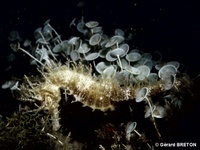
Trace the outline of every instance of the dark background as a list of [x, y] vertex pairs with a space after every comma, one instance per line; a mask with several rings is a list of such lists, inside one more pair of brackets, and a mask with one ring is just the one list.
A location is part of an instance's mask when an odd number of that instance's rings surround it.
[[[160, 51], [162, 53], [165, 60], [170, 61], [177, 60], [185, 67], [184, 72], [188, 73], [194, 79], [200, 72], [200, 56], [199, 52], [200, 48], [199, 42], [200, 38], [200, 16], [198, 12], [199, 6], [198, 1], [186, 0], [136, 0], [118, 0], [112, 1], [96, 0], [74, 1], [65, 0], [61, 1], [57, 0], [42, 0], [38, 1], [32, 0], [15, 0], [9, 1], [0, 4], [0, 60], [1, 78], [0, 83], [1, 85], [14, 74], [20, 71], [26, 70], [26, 68], [22, 68], [18, 65], [12, 64], [8, 64], [7, 57], [10, 53], [13, 53], [9, 46], [8, 36], [10, 31], [17, 30], [24, 38], [32, 37], [35, 29], [43, 25], [43, 24], [47, 19], [51, 19], [51, 25], [64, 37], [68, 38], [72, 36], [69, 27], [70, 22], [75, 18], [80, 19], [83, 14], [86, 22], [92, 20], [98, 21], [105, 31], [112, 33], [116, 27], [125, 30], [136, 29], [136, 35], [133, 41], [133, 45], [144, 52]], [[6, 97], [10, 94], [10, 90], [1, 90], [1, 96], [0, 113], [3, 115], [7, 115], [4, 110], [10, 109], [10, 113], [18, 107], [17, 103], [12, 102]], [[197, 130], [190, 131], [193, 127], [192, 123], [196, 123], [199, 114], [195, 114], [195, 112], [183, 117], [183, 126], [185, 122], [188, 127], [182, 127], [189, 136], [193, 134]], [[10, 65], [12, 66], [14, 71], [10, 74], [3, 71]], [[190, 119], [191, 115], [196, 116], [194, 120]], [[12, 107], [7, 105], [9, 104], [14, 106]], [[198, 125], [194, 125], [196, 130], [197, 126]], [[81, 7], [76, 5], [84, 5]], [[185, 120], [186, 117], [189, 121]], [[29, 64], [27, 61], [27, 67]]]
[[[9, 46], [8, 35], [11, 30], [17, 30], [24, 38], [32, 37], [35, 29], [43, 25], [43, 24], [47, 19], [51, 19], [51, 23], [56, 30], [64, 37], [68, 38], [73, 35], [69, 35], [69, 24], [72, 20], [74, 18], [80, 19], [82, 15], [85, 17], [85, 21], [95, 20], [99, 22], [103, 29], [112, 33], [116, 27], [125, 30], [136, 29], [136, 36], [133, 42], [134, 46], [145, 52], [159, 51], [163, 54], [164, 58], [168, 61], [176, 60], [183, 64], [184, 64], [187, 73], [194, 77], [200, 73], [199, 56], [200, 31], [199, 27], [200, 23], [200, 16], [198, 12], [198, 1], [176, 0], [172, 1], [168, 0], [120, 0], [116, 1], [94, 0], [77, 1], [61, 0], [54, 1], [44, 0], [37, 1], [33, 0], [12, 0], [3, 2], [0, 7], [0, 40], [1, 60], [5, 61], [5, 56], [11, 53]], [[84, 5], [82, 7], [76, 6], [80, 4]], [[1, 62], [1, 68], [5, 68]]]
[[[85, 21], [96, 20], [103, 26], [103, 29], [113, 30], [116, 28], [128, 29], [132, 28], [136, 29], [137, 34], [134, 45], [145, 52], [154, 51], [161, 51], [164, 57], [168, 57], [171, 60], [177, 60], [186, 65], [190, 71], [195, 71], [198, 75], [199, 71], [198, 63], [199, 40], [200, 32], [199, 25], [200, 15], [198, 15], [198, 9], [199, 9], [197, 1], [177, 0], [170, 1], [170, 0], [125, 0], [111, 1], [107, 0], [75, 1], [62, 0], [55, 1], [43, 0], [39, 1], [29, 0], [15, 0], [10, 1], [6, 1], [0, 5], [0, 44], [1, 54], [8, 53], [7, 45], [7, 39], [8, 35], [11, 30], [17, 30], [25, 37], [29, 37], [33, 35], [33, 31], [38, 27], [42, 26], [47, 19], [51, 19], [51, 23], [56, 30], [63, 36], [69, 37], [67, 32], [69, 24], [75, 16], [79, 20], [83, 14]], [[77, 7], [79, 3], [83, 4], [83, 7]]]

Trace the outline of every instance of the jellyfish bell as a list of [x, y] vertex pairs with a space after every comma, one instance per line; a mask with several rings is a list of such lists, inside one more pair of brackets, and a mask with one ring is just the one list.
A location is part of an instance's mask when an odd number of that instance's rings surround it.
[[135, 122], [128, 122], [125, 129], [126, 134], [129, 134], [134, 131], [137, 125], [137, 123]]
[[11, 88], [15, 85], [17, 81], [13, 80], [8, 80], [10, 81], [6, 81], [1, 87], [2, 89], [6, 89]]
[[27, 39], [23, 42], [23, 46], [26, 47], [30, 46], [31, 48], [31, 41], [28, 39]]
[[90, 46], [86, 43], [82, 43], [84, 44], [80, 45], [79, 49], [78, 47], [78, 52], [83, 54], [87, 53], [91, 50]]
[[76, 44], [80, 38], [78, 37], [73, 37], [69, 39], [68, 42], [69, 44], [76, 45]]
[[42, 33], [46, 40], [49, 41], [51, 38], [52, 40], [53, 35], [52, 34], [52, 30], [53, 32], [52, 27], [51, 29], [47, 23], [42, 30]]
[[126, 60], [130, 62], [134, 62], [138, 61], [141, 57], [141, 55], [139, 53], [135, 52], [127, 54], [125, 58], [126, 58]]
[[153, 65], [153, 64], [152, 60], [148, 60], [148, 59], [142, 64], [148, 66], [150, 70], [152, 69]]
[[123, 30], [118, 28], [116, 29], [115, 30], [115, 35], [118, 35], [124, 37], [125, 34]]
[[106, 57], [105, 57], [107, 61], [112, 62], [117, 60], [117, 57], [113, 57], [110, 55], [111, 51], [109, 51], [106, 53]]
[[140, 70], [140, 74], [138, 75], [137, 75], [136, 79], [140, 80], [141, 81], [148, 77], [150, 73], [150, 68], [148, 66], [144, 65], [138, 67], [136, 68]]
[[98, 26], [100, 24], [96, 21], [90, 21], [86, 23], [85, 22], [85, 26], [89, 28], [93, 28]]
[[[119, 67], [122, 67], [122, 69], [125, 69], [129, 65], [128, 62], [124, 58], [120, 59], [121, 60], [121, 64], [120, 63], [119, 61], [117, 61], [117, 64]], [[120, 66], [121, 65], [121, 66]]]
[[168, 64], [166, 65], [165, 65], [159, 70], [158, 75], [160, 79], [161, 77], [161, 79], [169, 77], [171, 75], [175, 75], [177, 73], [177, 69], [174, 65]]
[[125, 43], [123, 44], [122, 44], [118, 47], [124, 50], [124, 54], [120, 57], [123, 57], [128, 53], [129, 49], [129, 45]]
[[85, 23], [81, 21], [81, 22], [78, 23], [76, 27], [77, 29], [80, 33], [84, 33], [84, 29]]
[[158, 77], [157, 73], [150, 73], [148, 77], [148, 80], [150, 84], [153, 84], [158, 81]]
[[89, 40], [89, 44], [92, 46], [98, 45], [100, 43], [101, 39], [101, 35], [99, 33], [95, 33], [97, 34], [92, 35], [90, 39]]
[[42, 38], [41, 34], [42, 30], [42, 28], [40, 27], [38, 28], [34, 31], [35, 40], [36, 39]]
[[63, 47], [63, 45], [61, 44], [57, 44], [57, 46], [56, 44], [52, 50], [54, 53], [58, 53], [62, 51]]
[[164, 63], [159, 63], [155, 65], [155, 69], [159, 71], [164, 65]]
[[103, 71], [102, 76], [103, 79], [110, 79], [114, 77], [116, 73], [116, 70], [113, 65], [112, 65], [108, 67]]
[[133, 49], [128, 53], [135, 53], [133, 52], [137, 53], [139, 53], [141, 52], [137, 49]]
[[100, 50], [99, 49], [99, 54], [101, 58], [106, 58], [106, 55], [109, 51], [109, 49], [104, 48]]
[[16, 40], [21, 41], [22, 41], [22, 40], [21, 36], [20, 36], [18, 31], [11, 31], [8, 38], [10, 41], [18, 41]]
[[15, 61], [16, 60], [16, 56], [15, 55], [11, 53], [11, 55], [10, 53], [7, 57], [7, 61], [11, 63]]
[[180, 63], [176, 61], [169, 61], [171, 62], [167, 62], [167, 66], [169, 64], [174, 66], [178, 69], [180, 65]]
[[170, 75], [168, 76], [164, 76], [166, 77], [162, 78], [162, 83], [165, 90], [169, 90], [173, 87], [176, 80], [176, 79], [175, 75]]
[[136, 68], [129, 65], [125, 68], [129, 73], [136, 75], [139, 75], [140, 74], [140, 70]]
[[116, 58], [118, 59], [121, 70], [122, 68], [122, 64], [120, 58], [120, 57], [124, 55], [124, 53], [126, 53], [124, 49], [120, 48], [116, 48], [116, 49], [111, 50], [109, 54], [110, 54], [111, 57]]
[[144, 101], [147, 97], [149, 90], [147, 87], [144, 87], [141, 89], [140, 90], [136, 95], [136, 102], [139, 102]]
[[93, 34], [97, 33], [101, 33], [99, 34], [103, 33], [102, 28], [101, 26], [99, 26], [92, 28], [91, 31]]
[[70, 58], [74, 61], [76, 61], [80, 59], [80, 54], [76, 51], [78, 50], [72, 50], [70, 54]]
[[116, 44], [117, 46], [124, 41], [124, 37], [117, 35], [114, 36], [109, 40], [105, 46], [107, 48], [112, 46]]
[[142, 55], [142, 59], [143, 58], [150, 60], [152, 59], [152, 55], [149, 53], [143, 53]]
[[91, 53], [90, 53], [85, 56], [85, 60], [90, 61], [97, 59], [99, 57], [99, 53], [95, 52]]
[[119, 56], [120, 58], [123, 54], [124, 56], [125, 51], [121, 48], [117, 48], [110, 51], [110, 56], [116, 58]]
[[109, 39], [107, 35], [103, 34], [100, 35], [102, 35], [102, 39], [100, 43], [100, 46], [103, 48], [107, 48], [104, 46], [108, 43]]
[[166, 113], [166, 111], [164, 107], [160, 106], [155, 106], [155, 108], [153, 112], [152, 117], [158, 118], [162, 118], [165, 117]]
[[104, 70], [110, 66], [111, 66], [110, 63], [106, 62], [102, 62], [104, 61], [100, 62], [95, 66], [95, 68], [98, 73], [102, 74]]

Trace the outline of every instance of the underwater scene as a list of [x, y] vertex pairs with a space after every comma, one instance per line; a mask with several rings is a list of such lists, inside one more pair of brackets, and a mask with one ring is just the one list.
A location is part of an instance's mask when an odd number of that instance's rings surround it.
[[108, 1], [100, 0], [70, 1], [64, 0], [52, 1], [42, 0], [38, 1], [28, 0], [12, 0], [0, 6], [0, 48], [1, 52], [0, 57], [1, 76], [0, 101], [0, 150], [133, 150], [186, 149], [200, 149], [199, 141], [200, 87], [200, 69], [199, 56], [200, 24], [197, 1], [139, 0], [128, 0]]

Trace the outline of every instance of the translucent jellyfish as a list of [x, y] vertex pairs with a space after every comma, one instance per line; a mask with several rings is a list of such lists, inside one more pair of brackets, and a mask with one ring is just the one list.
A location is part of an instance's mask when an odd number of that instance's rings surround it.
[[171, 75], [167, 76], [166, 75], [163, 79], [162, 77], [162, 82], [164, 86], [165, 90], [168, 90], [172, 88], [174, 84], [176, 79], [175, 75]]
[[157, 118], [161, 118], [165, 117], [166, 113], [166, 112], [164, 108], [165, 107], [159, 106], [157, 106], [153, 105], [152, 108], [152, 113], [150, 108], [149, 106], [146, 112], [144, 117], [147, 118], [151, 115], [153, 115], [151, 116]]
[[106, 62], [99, 62], [95, 67], [98, 73], [102, 74], [104, 70], [110, 66], [111, 66], [110, 63]]
[[114, 36], [109, 40], [105, 46], [107, 48], [112, 46], [116, 44], [117, 46], [124, 41], [124, 37], [116, 35], [117, 36]]
[[75, 45], [77, 44], [79, 39], [81, 38], [77, 37], [72, 37], [72, 38], [68, 40], [69, 45], [70, 44]]
[[118, 28], [116, 29], [115, 30], [115, 35], [118, 35], [124, 37], [124, 33], [125, 34], [123, 30]]
[[142, 55], [142, 59], [143, 58], [150, 60], [152, 59], [152, 55], [149, 53], [143, 53]]
[[16, 81], [12, 80], [8, 80], [10, 81], [6, 81], [1, 87], [3, 89], [11, 88], [15, 85]]
[[141, 55], [139, 53], [135, 52], [127, 54], [125, 58], [126, 58], [126, 60], [130, 62], [134, 62], [138, 61], [141, 57]]
[[111, 51], [108, 51], [106, 55], [106, 60], [108, 60], [110, 62], [116, 61], [117, 59], [117, 57], [113, 57], [110, 55]]
[[116, 49], [111, 50], [109, 54], [110, 54], [111, 57], [115, 58], [123, 56], [125, 52], [124, 49], [120, 48], [116, 48]]
[[89, 28], [93, 28], [98, 26], [100, 24], [96, 21], [90, 21], [86, 23], [85, 26]]
[[28, 39], [26, 39], [23, 43], [24, 48], [25, 47], [29, 47], [27, 46], [33, 47], [31, 45], [31, 41]]
[[10, 41], [14, 41], [19, 40], [17, 41], [22, 41], [22, 39], [18, 32], [19, 31], [11, 31], [8, 38]]
[[102, 31], [102, 27], [100, 26], [98, 26], [93, 28], [92, 27], [91, 31], [93, 34], [97, 33], [101, 33], [100, 34], [104, 31]]
[[72, 50], [70, 54], [70, 58], [74, 61], [76, 61], [80, 59], [80, 54], [76, 51], [78, 50]]
[[103, 71], [102, 76], [102, 78], [106, 79], [110, 79], [114, 77], [116, 73], [116, 70], [113, 65], [112, 65], [108, 67]]
[[84, 44], [80, 45], [79, 49], [78, 47], [78, 52], [83, 54], [89, 52], [91, 49], [87, 43], [82, 43]]
[[52, 31], [53, 31], [52, 28], [51, 29], [47, 23], [42, 30], [42, 33], [45, 39], [48, 41], [53, 38]]
[[40, 27], [38, 28], [34, 31], [34, 35], [36, 40], [40, 38], [42, 38], [41, 31], [42, 33], [42, 28]]
[[141, 73], [139, 69], [131, 66], [129, 64], [125, 69], [130, 73], [135, 75], [139, 75]]
[[[117, 61], [117, 64], [119, 67], [122, 67], [122, 69], [125, 69], [127, 66], [129, 66], [128, 62], [124, 58], [120, 59], [121, 60], [121, 64], [120, 63], [119, 61]], [[122, 65], [120, 66], [120, 65]]]
[[150, 70], [152, 69], [153, 65], [153, 64], [152, 60], [147, 60], [142, 64], [148, 66]]
[[7, 57], [7, 61], [11, 63], [15, 61], [16, 60], [16, 56], [13, 54], [9, 54]]
[[169, 64], [164, 66], [159, 70], [158, 74], [159, 78], [163, 79], [164, 78], [169, 77], [171, 75], [175, 75], [177, 72], [177, 68], [173, 65]]
[[120, 48], [117, 48], [111, 51], [109, 52], [111, 53], [109, 53], [111, 57], [116, 58], [118, 59], [121, 70], [122, 68], [122, 64], [120, 58], [121, 57], [126, 53], [124, 49]]
[[168, 64], [173, 65], [178, 69], [180, 65], [180, 63], [176, 61], [169, 61], [171, 62], [167, 62], [167, 66]]
[[58, 53], [62, 51], [63, 47], [63, 45], [61, 44], [57, 44], [57, 46], [56, 44], [52, 50], [54, 53]]
[[129, 134], [134, 131], [137, 125], [137, 123], [135, 122], [128, 122], [125, 129], [126, 134]]
[[84, 29], [85, 23], [82, 21], [78, 23], [76, 27], [77, 29], [80, 33], [84, 33]]
[[98, 45], [100, 43], [101, 39], [101, 35], [99, 33], [95, 33], [97, 34], [92, 35], [90, 39], [89, 40], [89, 44], [92, 46]]
[[140, 102], [147, 99], [147, 97], [149, 90], [147, 87], [144, 87], [137, 93], [136, 98], [136, 102]]
[[91, 61], [97, 59], [99, 57], [99, 53], [95, 52], [91, 53], [90, 53], [85, 56], [85, 58], [87, 61]]
[[140, 74], [135, 78], [141, 81], [148, 77], [150, 73], [150, 68], [148, 66], [144, 65], [138, 67], [136, 68], [140, 70]]
[[152, 84], [156, 82], [157, 82], [158, 78], [158, 75], [155, 73], [150, 73], [148, 77], [149, 83]]
[[102, 58], [106, 58], [106, 55], [110, 50], [106, 48], [104, 48], [100, 50], [99, 53], [100, 57]]
[[124, 50], [124, 54], [120, 57], [123, 57], [128, 53], [129, 49], [129, 45], [125, 43], [123, 44], [122, 44], [118, 47]]

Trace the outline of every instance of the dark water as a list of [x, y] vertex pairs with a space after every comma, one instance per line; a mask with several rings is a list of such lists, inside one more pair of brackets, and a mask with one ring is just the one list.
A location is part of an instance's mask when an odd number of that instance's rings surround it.
[[103, 29], [112, 32], [116, 28], [120, 28], [124, 30], [136, 29], [137, 34], [132, 44], [145, 52], [160, 51], [167, 60], [176, 60], [184, 64], [187, 69], [186, 71], [194, 76], [200, 73], [200, 68], [197, 64], [199, 63], [198, 59], [199, 43], [198, 41], [200, 32], [199, 27], [199, 18], [197, 1], [177, 1], [179, 0], [171, 1], [159, 1], [155, 0], [143, 1], [130, 1], [126, 0], [114, 1], [103, 1], [99, 0], [95, 1], [49, 1], [45, 0], [41, 1], [25, 0], [18, 1], [14, 1], [7, 2], [1, 5], [0, 14], [1, 19], [0, 26], [0, 41], [1, 55], [6, 55], [10, 53], [8, 46], [8, 42], [7, 38], [11, 30], [17, 30], [25, 38], [33, 36], [33, 31], [38, 27], [42, 26], [47, 19], [51, 19], [51, 23], [62, 36], [69, 37], [69, 29], [68, 27], [73, 18], [80, 19], [83, 15], [86, 21], [95, 20], [99, 22], [103, 27]]
[[[146, 52], [160, 51], [163, 55], [164, 59], [168, 61], [176, 60], [183, 64], [184, 71], [194, 78], [196, 76], [200, 73], [199, 51], [200, 49], [200, 16], [198, 12], [198, 6], [197, 1], [180, 1], [176, 0], [172, 1], [164, 0], [165, 1], [151, 0], [141, 1], [133, 0], [103, 1], [99, 0], [93, 1], [67, 1], [69, 0], [58, 1], [40, 0], [42, 1], [29, 0], [19, 1], [12, 0], [0, 5], [0, 66], [1, 72], [0, 76], [1, 78], [0, 82], [1, 86], [12, 74], [18, 74], [18, 69], [22, 72], [23, 68], [14, 68], [14, 71], [9, 74], [3, 71], [10, 65], [14, 67], [19, 65], [13, 63], [9, 64], [7, 58], [9, 54], [13, 53], [9, 46], [8, 36], [10, 31], [15, 30], [19, 31], [21, 35], [25, 38], [33, 36], [33, 33], [36, 28], [42, 26], [47, 19], [51, 19], [51, 24], [62, 36], [67, 38], [73, 35], [73, 31], [70, 31], [69, 26], [70, 22], [75, 18], [80, 19], [83, 15], [86, 21], [94, 20], [98, 21], [107, 32], [113, 33], [115, 28], [120, 28], [124, 30], [129, 30], [136, 29], [136, 35], [133, 42], [134, 47], [137, 47], [143, 51]], [[1, 90], [1, 94], [0, 113], [7, 115], [4, 110], [9, 109], [11, 112], [17, 108], [18, 104], [2, 99], [9, 98], [10, 92]], [[192, 125], [188, 123], [188, 127], [192, 128]], [[186, 115], [189, 119], [190, 122], [192, 119]], [[188, 130], [186, 133], [191, 134]], [[196, 115], [195, 112], [191, 115]]]

